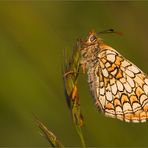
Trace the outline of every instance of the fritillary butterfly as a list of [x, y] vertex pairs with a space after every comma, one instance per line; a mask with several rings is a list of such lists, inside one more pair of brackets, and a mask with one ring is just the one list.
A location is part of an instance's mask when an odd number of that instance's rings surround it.
[[95, 32], [91, 32], [86, 41], [82, 42], [82, 47], [80, 51], [81, 53], [81, 58], [80, 62], [83, 68], [87, 69], [88, 77], [88, 81], [90, 88], [92, 94], [95, 100], [96, 105], [106, 116], [119, 119], [123, 121], [130, 122], [145, 122], [148, 118], [148, 76], [143, 72], [135, 65], [131, 62], [125, 58], [113, 48], [105, 44], [99, 36]]

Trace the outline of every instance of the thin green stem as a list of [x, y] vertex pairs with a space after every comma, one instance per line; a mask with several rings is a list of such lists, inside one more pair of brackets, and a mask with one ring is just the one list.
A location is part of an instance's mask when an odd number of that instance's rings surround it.
[[85, 147], [86, 147], [86, 145], [83, 134], [82, 129], [80, 126], [76, 126], [76, 130], [80, 138], [82, 146]]

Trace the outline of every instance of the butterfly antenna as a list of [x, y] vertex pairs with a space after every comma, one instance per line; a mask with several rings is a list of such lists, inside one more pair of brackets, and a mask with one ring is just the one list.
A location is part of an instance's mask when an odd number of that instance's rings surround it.
[[109, 34], [107, 33], [112, 33], [120, 35], [122, 35], [122, 32], [118, 32], [113, 29], [108, 29], [97, 33], [98, 35], [103, 34], [107, 34], [105, 33]]

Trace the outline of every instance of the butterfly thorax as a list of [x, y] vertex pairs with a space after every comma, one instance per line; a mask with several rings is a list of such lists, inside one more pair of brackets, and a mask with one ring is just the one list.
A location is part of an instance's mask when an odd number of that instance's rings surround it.
[[97, 37], [95, 33], [91, 33], [87, 40], [83, 42], [82, 47], [80, 53], [81, 51], [81, 60], [80, 62], [83, 67], [83, 68], [88, 69], [95, 66], [96, 65], [94, 64], [98, 62], [98, 55], [100, 51], [101, 50], [100, 45], [104, 44], [103, 43], [102, 39]]

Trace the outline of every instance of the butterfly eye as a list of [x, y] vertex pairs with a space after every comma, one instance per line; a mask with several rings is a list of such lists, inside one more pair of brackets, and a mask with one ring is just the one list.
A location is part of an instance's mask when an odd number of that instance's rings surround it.
[[90, 42], [93, 42], [97, 40], [97, 37], [94, 35], [93, 34], [90, 38]]

